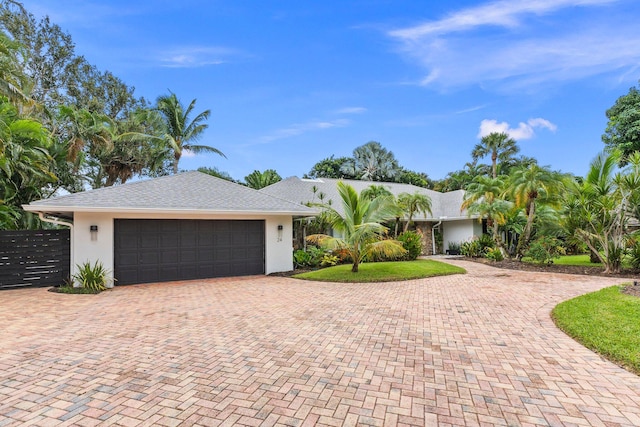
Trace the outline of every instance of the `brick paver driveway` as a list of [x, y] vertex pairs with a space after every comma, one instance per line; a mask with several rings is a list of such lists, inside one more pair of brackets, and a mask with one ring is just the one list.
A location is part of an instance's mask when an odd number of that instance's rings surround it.
[[471, 263], [454, 262], [469, 269], [469, 274], [398, 283], [351, 285], [304, 282], [285, 278], [255, 277], [121, 287], [97, 296], [52, 294], [41, 288], [0, 292], [0, 425], [295, 425], [640, 425], [640, 378], [586, 350], [555, 328], [548, 314], [558, 301], [619, 282], [611, 279], [506, 271]]

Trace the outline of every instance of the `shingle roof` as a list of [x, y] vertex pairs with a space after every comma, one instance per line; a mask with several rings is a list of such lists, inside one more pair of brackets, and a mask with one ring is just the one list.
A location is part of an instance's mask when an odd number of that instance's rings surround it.
[[[461, 190], [443, 193], [408, 184], [366, 181], [325, 178], [311, 179], [301, 179], [294, 176], [271, 185], [260, 190], [261, 192], [297, 203], [325, 203], [332, 199], [332, 207], [342, 213], [342, 206], [337, 189], [337, 183], [341, 181], [352, 186], [358, 193], [372, 185], [381, 185], [388, 189], [395, 197], [404, 192], [412, 194], [416, 192], [429, 196], [432, 202], [432, 215], [427, 215], [428, 220], [443, 220], [466, 219], [467, 215], [466, 211], [460, 211], [465, 191]], [[420, 214], [415, 220], [425, 219]], [[325, 199], [320, 199], [320, 193]]]
[[194, 171], [116, 186], [81, 192], [32, 202], [24, 208], [31, 211], [58, 212], [91, 211], [134, 211], [138, 210], [151, 211], [192, 211], [213, 213], [220, 212], [232, 212], [304, 215], [313, 215], [316, 211], [300, 204], [265, 193], [203, 173]]

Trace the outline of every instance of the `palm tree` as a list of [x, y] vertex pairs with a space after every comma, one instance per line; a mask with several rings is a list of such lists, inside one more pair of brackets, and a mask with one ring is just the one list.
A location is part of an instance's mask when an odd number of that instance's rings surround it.
[[501, 198], [504, 193], [505, 181], [502, 177], [494, 178], [483, 176], [478, 176], [467, 187], [461, 209], [467, 209], [469, 214], [478, 214], [481, 221], [485, 217], [492, 230], [492, 235], [494, 240], [504, 254], [507, 253], [499, 233], [499, 225], [506, 223], [506, 217], [510, 209], [510, 204]]
[[383, 185], [378, 185], [372, 184], [361, 192], [362, 195], [372, 200], [377, 197], [383, 196], [386, 197], [391, 197], [392, 193]]
[[505, 133], [498, 133], [494, 132], [487, 135], [482, 138], [480, 143], [475, 146], [472, 152], [472, 158], [476, 161], [488, 155], [491, 155], [492, 167], [492, 177], [497, 178], [497, 168], [498, 160], [505, 162], [513, 157], [520, 151], [515, 140], [509, 137], [509, 135]]
[[344, 212], [340, 213], [333, 207], [327, 204], [321, 205], [333, 229], [340, 233], [343, 237], [335, 237], [324, 234], [317, 234], [306, 237], [308, 241], [330, 249], [339, 249], [347, 251], [353, 262], [351, 271], [356, 273], [361, 262], [368, 257], [376, 255], [395, 256], [400, 256], [406, 253], [401, 243], [395, 240], [382, 239], [383, 235], [389, 230], [381, 223], [396, 217], [397, 207], [390, 197], [377, 197], [372, 200], [356, 192], [354, 188], [342, 182], [338, 182], [337, 186]]
[[56, 181], [57, 177], [51, 172], [53, 168], [53, 159], [48, 150], [52, 143], [50, 134], [41, 123], [31, 119], [20, 117], [16, 107], [8, 102], [0, 103], [0, 198], [0, 208], [3, 226], [15, 228], [29, 228], [37, 225], [31, 220], [32, 216], [27, 214], [21, 209], [21, 205], [32, 201], [41, 198], [43, 189], [47, 185]]
[[518, 259], [522, 257], [524, 251], [530, 240], [536, 213], [536, 205], [539, 200], [543, 200], [550, 201], [557, 198], [561, 189], [561, 185], [562, 181], [559, 176], [547, 167], [541, 167], [536, 164], [531, 164], [530, 166], [517, 169], [513, 172], [509, 179], [509, 192], [512, 196], [516, 206], [524, 209], [527, 216], [527, 221], [517, 245], [516, 252], [516, 256]]
[[605, 266], [605, 273], [615, 273], [619, 272], [626, 245], [628, 220], [633, 214], [634, 205], [637, 201], [640, 178], [640, 153], [634, 153], [625, 160], [629, 165], [625, 170], [616, 173], [616, 166], [620, 163], [621, 155], [618, 151], [600, 153], [592, 162], [586, 178], [581, 182], [575, 181], [569, 185], [564, 206], [564, 225], [568, 232], [588, 246], [591, 251]]
[[174, 156], [173, 169], [174, 174], [178, 172], [178, 163], [185, 149], [195, 153], [206, 152], [215, 153], [220, 155], [226, 157], [221, 151], [213, 147], [205, 145], [197, 145], [192, 143], [199, 139], [208, 126], [205, 122], [210, 117], [210, 110], [206, 110], [198, 114], [191, 120], [190, 116], [194, 111], [196, 99], [192, 100], [186, 110], [175, 94], [170, 92], [170, 94], [161, 96], [156, 101], [156, 109], [162, 117], [165, 123], [165, 132], [162, 136], [173, 152]]
[[418, 192], [412, 193], [414, 194], [404, 193], [400, 194], [397, 199], [397, 203], [399, 207], [408, 217], [403, 230], [405, 233], [412, 222], [414, 214], [423, 213], [425, 218], [427, 214], [431, 214], [432, 203], [430, 197], [424, 194]]
[[263, 172], [258, 171], [260, 170], [255, 170], [250, 174], [245, 177], [245, 182], [248, 187], [255, 189], [260, 189], [268, 186], [278, 182], [282, 180], [281, 176], [273, 169], [268, 169]]
[[85, 109], [80, 109], [70, 106], [63, 105], [59, 107], [59, 112], [58, 116], [61, 124], [56, 132], [66, 141], [68, 153], [67, 160], [71, 162], [75, 162], [82, 151], [88, 146], [90, 150], [109, 148], [112, 144], [110, 133], [114, 123], [110, 118], [105, 115], [97, 113], [93, 113]]
[[353, 152], [353, 158], [344, 163], [340, 169], [344, 174], [357, 177], [355, 179], [378, 181], [382, 181], [395, 177], [400, 171], [400, 167], [393, 153], [387, 150], [377, 141], [371, 141], [357, 148]]

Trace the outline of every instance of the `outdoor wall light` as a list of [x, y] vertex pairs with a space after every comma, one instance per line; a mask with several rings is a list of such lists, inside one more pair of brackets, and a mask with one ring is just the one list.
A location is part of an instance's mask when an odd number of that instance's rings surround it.
[[283, 225], [278, 225], [277, 229], [278, 231], [277, 240], [278, 242], [282, 241], [283, 231]]
[[90, 228], [91, 240], [93, 241], [97, 240], [98, 226], [96, 225], [91, 225]]

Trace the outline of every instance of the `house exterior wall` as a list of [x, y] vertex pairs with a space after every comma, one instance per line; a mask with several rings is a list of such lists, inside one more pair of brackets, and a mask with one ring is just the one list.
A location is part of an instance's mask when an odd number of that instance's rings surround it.
[[477, 220], [469, 219], [443, 222], [441, 226], [443, 231], [443, 245], [445, 251], [449, 249], [449, 242], [461, 243], [470, 240], [473, 236], [482, 234], [482, 229], [481, 225]]
[[[256, 215], [197, 215], [175, 214], [137, 214], [95, 213], [75, 212], [74, 217], [74, 226], [71, 234], [72, 246], [71, 274], [76, 274], [76, 266], [85, 262], [92, 262], [99, 261], [112, 273], [114, 269], [114, 219], [194, 219], [208, 220], [219, 219], [242, 220], [265, 220], [265, 274], [293, 270], [292, 247], [292, 217], [285, 215], [264, 216]], [[98, 225], [98, 231], [93, 238], [90, 229], [92, 225]], [[281, 224], [282, 231], [277, 230]]]

